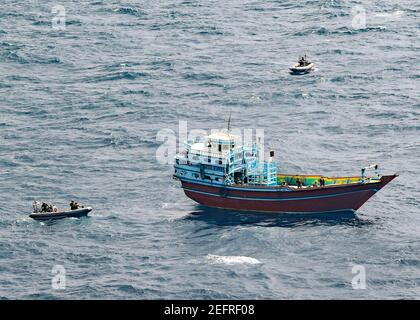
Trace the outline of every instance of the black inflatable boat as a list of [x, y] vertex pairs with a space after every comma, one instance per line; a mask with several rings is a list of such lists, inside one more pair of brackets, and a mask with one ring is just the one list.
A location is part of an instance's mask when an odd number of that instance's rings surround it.
[[51, 220], [67, 218], [72, 217], [81, 218], [79, 217], [87, 216], [90, 211], [92, 211], [92, 207], [87, 207], [85, 208], [81, 208], [73, 210], [66, 211], [50, 212], [39, 212], [30, 214], [29, 217], [34, 219], [37, 220]]

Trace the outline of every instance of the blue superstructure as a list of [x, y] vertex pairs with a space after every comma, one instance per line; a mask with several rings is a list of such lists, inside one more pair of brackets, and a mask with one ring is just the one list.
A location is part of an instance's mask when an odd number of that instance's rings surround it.
[[268, 162], [262, 161], [263, 155], [259, 154], [257, 143], [245, 146], [240, 143], [240, 137], [229, 133], [218, 132], [199, 140], [185, 142], [186, 150], [175, 157], [175, 170], [174, 177], [182, 179], [196, 180], [219, 185], [246, 184], [271, 186], [277, 184], [277, 167], [271, 156]]

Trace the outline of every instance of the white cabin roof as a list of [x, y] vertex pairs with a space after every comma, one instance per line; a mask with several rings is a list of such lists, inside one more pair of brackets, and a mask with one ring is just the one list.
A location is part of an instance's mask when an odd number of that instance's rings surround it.
[[198, 142], [200, 143], [195, 143], [191, 145], [191, 150], [194, 151], [206, 151], [207, 149], [204, 143]]
[[232, 141], [238, 140], [240, 137], [236, 135], [228, 134], [230, 133], [221, 132], [217, 132], [212, 134], [211, 134], [207, 137], [211, 140]]

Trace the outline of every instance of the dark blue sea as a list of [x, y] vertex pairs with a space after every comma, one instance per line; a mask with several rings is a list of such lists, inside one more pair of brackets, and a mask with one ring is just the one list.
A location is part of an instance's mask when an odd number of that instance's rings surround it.
[[[173, 0], [162, 1], [106, 0], [63, 1], [41, 0], [3, 0], [0, 5], [0, 298], [9, 299], [318, 299], [420, 299], [420, 137], [420, 94], [419, 85], [420, 43], [419, 2], [414, 0], [351, 1]], [[361, 167], [378, 162], [383, 174], [397, 172], [400, 176], [373, 197], [352, 217], [315, 217], [253, 214], [207, 210], [188, 199], [172, 176], [172, 166], [157, 160], [156, 153], [163, 142], [156, 138], [163, 128], [178, 133], [179, 121], [187, 121], [189, 129], [223, 129], [231, 112], [233, 128], [264, 128], [266, 150], [273, 149], [281, 172], [332, 175], [358, 175]], [[71, 199], [95, 207], [89, 217], [41, 223], [28, 218], [33, 199], [52, 202], [65, 209]], [[287, 69], [305, 52], [316, 65], [316, 71], [303, 76], [291, 76]], [[365, 270], [365, 288], [353, 288], [354, 266]], [[56, 265], [65, 269], [65, 287], [54, 287]], [[354, 9], [363, 6], [365, 21], [356, 20]]]

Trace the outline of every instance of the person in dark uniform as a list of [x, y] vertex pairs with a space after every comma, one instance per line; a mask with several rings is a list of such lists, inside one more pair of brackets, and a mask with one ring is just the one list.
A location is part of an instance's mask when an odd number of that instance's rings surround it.
[[300, 179], [298, 177], [296, 180], [296, 184], [298, 188], [302, 188], [302, 183]]

